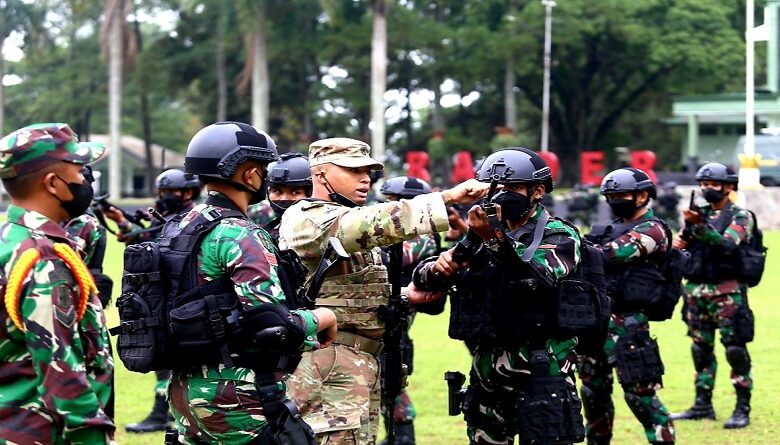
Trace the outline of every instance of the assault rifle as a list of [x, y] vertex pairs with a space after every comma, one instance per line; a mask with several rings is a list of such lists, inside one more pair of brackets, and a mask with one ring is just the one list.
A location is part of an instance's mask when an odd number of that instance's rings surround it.
[[[475, 255], [477, 251], [483, 242], [482, 238], [471, 230], [469, 230], [464, 238], [456, 244], [453, 254], [453, 260], [459, 263], [463, 263]], [[480, 205], [487, 215], [491, 227], [496, 233], [497, 238], [503, 236], [503, 231], [501, 228], [500, 222], [497, 217], [497, 210], [496, 206], [492, 201], [493, 196], [497, 188], [500, 177], [498, 174], [492, 176], [489, 191], [482, 204]]]
[[109, 194], [105, 194], [94, 197], [91, 207], [100, 224], [104, 227], [111, 233], [115, 235], [118, 233], [109, 227], [106, 221], [104, 212], [111, 208], [117, 209], [121, 212], [125, 219], [138, 226], [144, 227], [144, 221], [150, 221], [149, 215], [144, 214], [141, 210], [137, 210], [133, 215], [120, 207], [108, 201]]
[[[690, 210], [701, 215], [703, 212], [700, 206], [695, 203], [695, 190], [691, 190], [689, 205], [689, 210]], [[691, 236], [691, 232], [692, 228], [690, 223], [686, 221], [683, 230], [683, 236]]]
[[388, 249], [389, 260], [388, 273], [392, 289], [389, 304], [379, 308], [378, 315], [385, 325], [385, 331], [383, 337], [383, 358], [381, 362], [382, 372], [381, 396], [388, 413], [388, 436], [387, 443], [394, 443], [395, 433], [394, 411], [396, 399], [406, 385], [406, 380], [408, 368], [404, 361], [402, 346], [402, 337], [408, 327], [408, 318], [410, 314], [410, 304], [406, 296], [401, 294], [403, 242], [392, 245]]

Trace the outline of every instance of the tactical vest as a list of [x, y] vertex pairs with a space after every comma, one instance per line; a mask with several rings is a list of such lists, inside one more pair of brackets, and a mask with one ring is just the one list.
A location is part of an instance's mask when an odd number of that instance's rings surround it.
[[[552, 289], [532, 276], [530, 271], [512, 267], [511, 263], [498, 260], [482, 246], [469, 261], [469, 268], [460, 273], [452, 295], [449, 334], [451, 338], [465, 341], [469, 345], [511, 345], [520, 342], [540, 343], [549, 338], [569, 338], [606, 321], [609, 309], [600, 314], [599, 299], [604, 296], [603, 283], [599, 285], [583, 281], [575, 281], [580, 277], [573, 273]], [[543, 237], [553, 235], [558, 232], [569, 234], [563, 229], [542, 227], [536, 242], [535, 226], [525, 226], [509, 234], [510, 237], [526, 244], [528, 257], [519, 260], [527, 262]], [[573, 306], [579, 306], [580, 325], [574, 326], [572, 315]], [[580, 270], [588, 269], [581, 265]]]
[[671, 248], [671, 231], [662, 219], [654, 218], [599, 226], [595, 226], [587, 236], [588, 240], [599, 245], [605, 245], [624, 235], [640, 224], [650, 221], [654, 221], [662, 226], [667, 240], [667, 252], [662, 255], [652, 255], [633, 260], [629, 263], [607, 264], [606, 273], [608, 284], [608, 293], [614, 304], [614, 311], [620, 313], [643, 312], [652, 320], [660, 321], [668, 318], [682, 293], [681, 280], [687, 257], [683, 252]]
[[334, 311], [337, 316], [339, 331], [354, 333], [374, 339], [382, 338], [384, 324], [379, 320], [377, 312], [379, 307], [388, 304], [391, 291], [387, 270], [382, 262], [380, 249], [376, 248], [370, 251], [351, 253], [349, 262], [345, 262], [346, 270], [341, 274], [329, 277], [324, 281], [315, 304], [320, 307], [326, 307]]
[[[704, 243], [697, 239], [692, 239], [688, 244], [687, 250], [692, 256], [684, 276], [692, 283], [717, 283], [734, 279], [741, 279], [740, 268], [740, 251], [726, 254], [723, 249], [716, 245]], [[721, 234], [728, 228], [737, 209], [729, 202], [717, 218], [711, 223], [715, 230]], [[742, 250], [743, 244], [738, 247]]]

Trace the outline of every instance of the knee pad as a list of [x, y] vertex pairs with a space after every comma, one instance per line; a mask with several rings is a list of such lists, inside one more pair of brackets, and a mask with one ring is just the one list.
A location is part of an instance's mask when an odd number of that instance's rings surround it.
[[714, 349], [712, 345], [695, 343], [695, 342], [691, 345], [691, 349], [694, 365], [697, 372], [701, 372], [705, 367], [713, 361], [714, 355]]
[[653, 413], [652, 409], [644, 404], [640, 396], [636, 394], [625, 391], [624, 398], [632, 412], [642, 425], [646, 427], [652, 425], [653, 421]]
[[738, 374], [746, 374], [750, 371], [751, 365], [751, 360], [748, 352], [745, 346], [732, 345], [727, 347], [726, 352], [726, 357], [733, 370]]
[[584, 410], [596, 413], [609, 410], [610, 406], [610, 395], [602, 392], [593, 391], [595, 390], [587, 385], [583, 385], [580, 390], [580, 394], [583, 404]]

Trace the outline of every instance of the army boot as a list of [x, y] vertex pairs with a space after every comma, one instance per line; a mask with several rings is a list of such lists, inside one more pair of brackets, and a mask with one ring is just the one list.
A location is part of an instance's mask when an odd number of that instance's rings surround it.
[[750, 390], [746, 388], [737, 388], [737, 400], [735, 409], [732, 415], [724, 424], [724, 428], [731, 429], [743, 428], [749, 425], [750, 402], [751, 394]]
[[134, 433], [143, 433], [150, 432], [165, 431], [171, 419], [169, 413], [169, 408], [165, 396], [160, 395], [156, 395], [153, 408], [150, 414], [142, 421], [138, 423], [129, 424], [125, 427], [126, 431]]
[[386, 439], [378, 445], [415, 445], [415, 436], [414, 427], [412, 422], [406, 422], [402, 423], [395, 423], [395, 430], [394, 441], [391, 442], [387, 439]]
[[716, 416], [712, 404], [712, 390], [700, 388], [696, 387], [696, 398], [692, 407], [684, 412], [671, 414], [670, 418], [673, 420], [693, 420], [706, 419], [715, 420]]

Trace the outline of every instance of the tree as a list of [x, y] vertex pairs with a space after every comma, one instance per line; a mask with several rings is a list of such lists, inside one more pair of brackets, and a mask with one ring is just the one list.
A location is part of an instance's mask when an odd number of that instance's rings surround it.
[[385, 108], [383, 96], [386, 90], [387, 76], [387, 16], [389, 4], [386, 0], [372, 0], [373, 25], [371, 47], [371, 85], [370, 89], [371, 101], [371, 119], [373, 126], [371, 133], [371, 143], [374, 153], [380, 160], [384, 160], [385, 142]]
[[267, 31], [267, 14], [265, 1], [242, 0], [240, 16], [245, 19], [241, 22], [246, 44], [246, 54], [245, 65], [240, 77], [237, 92], [241, 94], [246, 91], [247, 86], [251, 86], [251, 117], [252, 125], [264, 130], [268, 129], [269, 115], [269, 104], [270, 82], [268, 68]]

